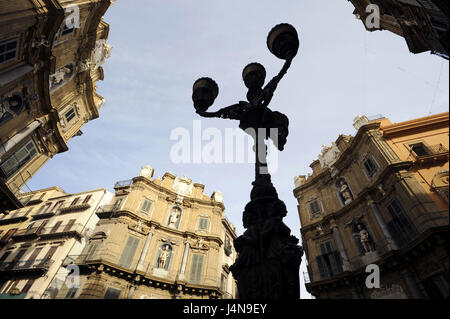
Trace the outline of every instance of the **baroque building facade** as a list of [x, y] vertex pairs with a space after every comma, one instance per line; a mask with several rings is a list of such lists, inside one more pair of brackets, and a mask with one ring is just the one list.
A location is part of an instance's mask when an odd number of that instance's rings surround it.
[[[428, 51], [448, 59], [449, 51], [449, 2], [446, 0], [348, 0], [354, 5], [355, 9], [354, 13], [357, 18], [361, 20], [368, 31], [384, 30], [388, 30], [400, 36], [404, 37], [411, 53], [420, 53]], [[377, 15], [379, 18], [379, 27], [374, 22]], [[373, 5], [377, 6], [375, 9]]]
[[79, 287], [63, 288], [57, 298], [141, 299], [204, 298], [234, 298], [236, 294], [236, 285], [229, 268], [237, 256], [232, 243], [236, 237], [235, 229], [225, 216], [225, 210], [221, 192], [215, 192], [210, 196], [203, 193], [204, 185], [196, 183], [186, 177], [180, 178], [166, 172], [163, 177], [152, 179], [154, 170], [149, 166], [144, 166], [139, 176], [128, 181], [115, 183], [115, 195], [110, 204], [99, 208], [96, 213], [100, 219], [86, 247], [80, 255], [70, 256], [65, 264], [72, 267], [77, 266], [80, 274]]
[[[366, 116], [356, 118], [354, 125], [358, 133], [354, 136], [340, 135], [331, 147], [324, 146], [322, 153], [311, 165], [313, 175], [296, 177], [294, 195], [298, 201], [298, 209], [301, 225], [302, 243], [306, 253], [308, 273], [304, 273], [307, 290], [318, 299], [351, 298], [449, 298], [449, 258], [448, 254], [449, 196], [449, 132], [448, 128], [449, 112], [394, 124], [384, 117], [369, 121]], [[372, 289], [365, 283], [370, 273], [366, 272], [366, 266], [376, 264], [379, 268], [380, 287]]]
[[105, 100], [96, 92], [96, 81], [104, 79], [104, 72], [101, 66], [110, 53], [111, 48], [106, 42], [110, 26], [102, 18], [112, 0], [91, 0], [87, 1], [51, 0], [36, 1], [24, 0], [8, 1], [0, 0], [0, 187], [3, 191], [0, 198], [3, 202], [0, 210], [10, 210], [21, 206], [12, 195], [17, 195], [26, 182], [54, 155], [68, 150], [67, 141], [73, 137], [81, 135], [81, 127], [87, 122], [99, 117], [99, 109], [105, 104]]
[[65, 268], [60, 269], [67, 256], [80, 253], [86, 244], [86, 240], [91, 234], [98, 220], [95, 213], [98, 207], [102, 206], [110, 201], [112, 194], [103, 189], [97, 189], [69, 195], [58, 187], [53, 187], [19, 195], [19, 199], [23, 202], [24, 207], [10, 212], [0, 218], [0, 298], [24, 298], [28, 299], [55, 298], [66, 277]]

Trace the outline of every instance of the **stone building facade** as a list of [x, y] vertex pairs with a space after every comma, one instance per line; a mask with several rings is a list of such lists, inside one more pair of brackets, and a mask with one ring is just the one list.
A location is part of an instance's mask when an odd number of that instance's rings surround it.
[[[411, 53], [420, 53], [428, 51], [448, 59], [449, 51], [449, 2], [446, 0], [348, 0], [354, 5], [355, 9], [354, 13], [357, 18], [361, 20], [368, 31], [388, 30], [400, 36], [404, 37]], [[379, 16], [379, 28], [374, 23], [375, 14]], [[377, 5], [379, 9], [374, 9], [371, 5]]]
[[84, 247], [96, 224], [99, 219], [95, 213], [98, 207], [104, 205], [110, 201], [112, 194], [103, 189], [98, 189], [69, 195], [58, 187], [53, 187], [19, 195], [19, 199], [23, 201], [24, 207], [4, 215], [0, 219], [0, 298], [55, 298], [66, 277], [66, 269], [61, 267], [67, 256], [80, 253]]
[[[307, 290], [314, 296], [321, 299], [334, 298], [449, 298], [448, 270], [449, 266], [448, 246], [449, 204], [449, 135], [448, 124], [449, 112], [394, 124], [384, 117], [369, 122], [366, 117], [356, 117], [354, 125], [358, 132], [354, 137], [341, 135], [331, 147], [325, 147], [318, 159], [311, 164], [312, 176], [296, 176], [294, 194], [297, 199], [301, 227], [302, 243], [306, 253], [308, 272], [305, 276]], [[380, 288], [369, 289], [366, 285], [368, 274], [365, 267], [375, 263], [380, 269]]]
[[[105, 78], [101, 65], [109, 55], [111, 48], [106, 42], [110, 26], [101, 19], [111, 4], [111, 0], [70, 1], [66, 0], [44, 0], [40, 1], [16, 0], [14, 1], [1, 1], [0, 10], [0, 184], [10, 189], [13, 194], [17, 195], [24, 184], [54, 155], [68, 150], [67, 142], [70, 138], [83, 134], [80, 130], [85, 123], [99, 117], [99, 109], [105, 104], [105, 100], [96, 92], [96, 82]], [[5, 189], [0, 198], [5, 200], [0, 210], [9, 210], [20, 207]]]
[[203, 193], [204, 185], [196, 183], [185, 177], [180, 178], [166, 172], [163, 177], [152, 179], [153, 169], [147, 166], [141, 169], [140, 175], [131, 180], [115, 183], [115, 194], [110, 204], [99, 208], [96, 213], [100, 219], [87, 245], [82, 254], [69, 258], [66, 264], [79, 267], [80, 275], [80, 288], [62, 289], [57, 298], [142, 299], [204, 298], [234, 298], [236, 294], [236, 285], [229, 268], [234, 262], [236, 253], [232, 244], [236, 236], [235, 229], [225, 216], [225, 210], [221, 192], [216, 192], [209, 196]]

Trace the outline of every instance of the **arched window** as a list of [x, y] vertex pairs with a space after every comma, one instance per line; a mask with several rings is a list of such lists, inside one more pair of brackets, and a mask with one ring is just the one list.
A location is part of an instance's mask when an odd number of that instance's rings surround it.
[[171, 245], [166, 243], [164, 243], [159, 247], [156, 260], [155, 267], [155, 268], [167, 270], [169, 269], [173, 253], [173, 249]]

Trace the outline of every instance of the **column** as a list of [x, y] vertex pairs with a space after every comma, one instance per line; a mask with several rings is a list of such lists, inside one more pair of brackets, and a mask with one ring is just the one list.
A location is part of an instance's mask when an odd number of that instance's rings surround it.
[[369, 204], [371, 208], [384, 235], [388, 244], [388, 249], [391, 250], [396, 250], [399, 248], [398, 247], [391, 235], [387, 226], [381, 214], [378, 209], [377, 205], [373, 200], [369, 200]]
[[190, 245], [191, 244], [187, 241], [186, 240], [184, 253], [183, 255], [182, 264], [179, 276], [177, 277], [181, 280], [183, 280], [184, 279], [186, 267], [187, 261]]
[[149, 232], [147, 236], [146, 243], [145, 241], [144, 247], [142, 252], [137, 266], [137, 270], [141, 271], [145, 271], [144, 266], [145, 266], [144, 262], [147, 255], [150, 244], [153, 234], [152, 232]]
[[344, 245], [338, 228], [335, 222], [331, 222], [331, 227], [333, 232], [334, 238], [338, 246], [338, 249], [340, 253], [341, 257], [343, 261], [343, 270], [346, 271], [351, 271], [351, 266], [349, 260], [345, 251]]

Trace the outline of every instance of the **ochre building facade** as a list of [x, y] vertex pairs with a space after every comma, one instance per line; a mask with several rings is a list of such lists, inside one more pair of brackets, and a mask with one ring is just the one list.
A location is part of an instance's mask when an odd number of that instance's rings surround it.
[[[67, 265], [76, 265], [80, 271], [80, 288], [71, 298], [126, 299], [219, 298], [234, 298], [236, 294], [236, 285], [229, 268], [237, 256], [232, 244], [236, 236], [234, 227], [225, 216], [225, 209], [221, 193], [217, 191], [210, 196], [203, 193], [204, 185], [196, 183], [185, 177], [180, 178], [166, 172], [163, 177], [152, 179], [153, 169], [148, 166], [141, 169], [140, 175], [131, 180], [115, 183], [115, 194], [110, 204], [99, 208], [96, 213], [100, 219], [84, 251], [79, 256], [72, 256]], [[66, 298], [67, 292], [62, 290], [57, 298]]]
[[[448, 218], [449, 188], [449, 135], [448, 124], [449, 112], [394, 124], [385, 118], [370, 121], [365, 117], [356, 117], [354, 126], [358, 131], [354, 137], [341, 135], [331, 147], [325, 147], [318, 159], [311, 164], [312, 176], [296, 176], [294, 194], [297, 199], [303, 245], [307, 257], [306, 289], [318, 299], [353, 298], [449, 298]], [[366, 267], [371, 264], [378, 265], [380, 273], [380, 287], [372, 289], [366, 285]]]

